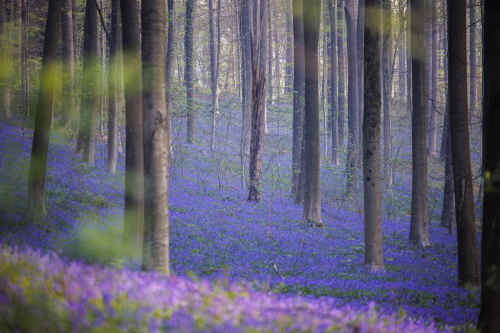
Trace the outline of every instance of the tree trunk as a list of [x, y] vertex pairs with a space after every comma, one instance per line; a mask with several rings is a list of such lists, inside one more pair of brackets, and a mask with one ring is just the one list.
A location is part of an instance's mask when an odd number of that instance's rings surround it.
[[285, 61], [285, 93], [288, 94], [294, 93], [292, 90], [292, 86], [294, 83], [294, 71], [292, 63], [294, 61], [293, 56], [295, 51], [292, 48], [296, 45], [292, 39], [294, 32], [292, 34], [293, 24], [295, 18], [290, 16], [294, 10], [290, 7], [290, 3], [293, 3], [293, 0], [286, 0], [286, 48]]
[[481, 260], [481, 305], [478, 324], [478, 328], [485, 333], [494, 333], [500, 331], [500, 276], [499, 272], [500, 262], [500, 203], [500, 137], [497, 132], [500, 127], [500, 92], [498, 88], [500, 84], [500, 64], [497, 59], [500, 51], [500, 2], [493, 0], [484, 0], [484, 53], [483, 64], [484, 80], [483, 139], [484, 154], [483, 161], [485, 178], [482, 229]]
[[[22, 0], [22, 10], [21, 17], [22, 21], [21, 42], [21, 80], [22, 100], [21, 104], [25, 115], [28, 116], [30, 115], [30, 105], [29, 101], [30, 99], [30, 87], [28, 67], [29, 67], [28, 50], [28, 10], [28, 0]], [[64, 32], [64, 27], [62, 27], [62, 28]]]
[[121, 9], [124, 62], [124, 68], [127, 68], [128, 74], [125, 78], [124, 86], [125, 90], [126, 143], [125, 170], [125, 195], [123, 249], [127, 256], [139, 258], [142, 251], [144, 209], [143, 184], [144, 163], [143, 158], [142, 95], [141, 44], [139, 12], [136, 2], [121, 0], [120, 5]]
[[[363, 139], [363, 135], [362, 128], [364, 112], [363, 110], [364, 106], [363, 98], [364, 94], [363, 78], [364, 72], [364, 58], [364, 38], [363, 34], [364, 28], [365, 4], [365, 0], [359, 0], [358, 7], [358, 13], [356, 33], [357, 53], [358, 88], [358, 133], [359, 153], [360, 155], [363, 148], [361, 144]], [[361, 168], [362, 158], [358, 158], [358, 167]]]
[[6, 19], [5, 5], [4, 1], [0, 1], [0, 38], [1, 36], [0, 44], [1, 42], [0, 48], [2, 63], [2, 68], [0, 72], [0, 114], [8, 118], [11, 117], [9, 88], [10, 84], [10, 68], [9, 43], [7, 30], [6, 25], [7, 20]]
[[348, 70], [348, 143], [347, 150], [346, 173], [346, 193], [350, 193], [352, 189], [356, 190], [357, 184], [357, 162], [358, 140], [358, 100], [357, 91], [358, 85], [357, 81], [358, 77], [357, 70], [356, 28], [354, 5], [354, 0], [345, 0], [345, 10], [347, 33], [347, 44]]
[[370, 15], [366, 15], [364, 27], [364, 42], [365, 46], [364, 57], [364, 66], [366, 70], [364, 76], [364, 108], [363, 131], [363, 170], [364, 200], [365, 252], [364, 265], [368, 266], [370, 271], [384, 271], [382, 244], [382, 220], [381, 205], [382, 201], [381, 184], [380, 141], [381, 103], [381, 95], [380, 68], [381, 64], [380, 45], [380, 33], [382, 29], [382, 6], [380, 0], [366, 0], [365, 4], [370, 10]]
[[338, 152], [339, 148], [338, 133], [339, 126], [338, 119], [338, 74], [337, 61], [338, 57], [337, 48], [337, 17], [336, 0], [329, 0], [330, 27], [331, 29], [331, 44], [330, 63], [331, 89], [330, 93], [331, 95], [332, 139], [332, 163], [335, 165], [339, 165], [339, 156]]
[[444, 68], [445, 92], [445, 96], [446, 106], [444, 121], [443, 131], [441, 140], [440, 155], [441, 160], [445, 159], [447, 154], [447, 143], [449, 135], [449, 93], [448, 62], [449, 57], [448, 46], [448, 37], [447, 32], [444, 37], [444, 42], [443, 40], [444, 48], [443, 66]]
[[430, 4], [430, 17], [431, 21], [429, 25], [430, 33], [430, 40], [432, 44], [430, 57], [431, 61], [430, 65], [430, 87], [428, 87], [430, 91], [429, 97], [430, 101], [428, 111], [429, 109], [429, 127], [428, 129], [429, 137], [428, 156], [437, 156], [437, 117], [438, 113], [437, 109], [439, 105], [438, 96], [439, 98], [438, 87], [438, 35], [437, 12], [437, 0], [431, 0]]
[[412, 194], [411, 219], [409, 241], [422, 246], [430, 246], [428, 231], [428, 207], [427, 184], [427, 162], [426, 125], [427, 119], [426, 115], [427, 111], [426, 105], [427, 101], [426, 96], [426, 61], [425, 26], [425, 11], [424, 0], [410, 0], [411, 42], [412, 84], [412, 156]]
[[165, 49], [166, 25], [166, 4], [164, 0], [143, 0], [141, 11], [142, 33], [143, 96], [144, 174], [144, 239], [142, 269], [146, 271], [154, 270], [169, 274], [169, 219], [168, 196], [168, 168], [169, 142], [168, 123], [166, 109], [165, 63], [166, 53]]
[[293, 0], [293, 14], [294, 56], [293, 109], [293, 136], [292, 159], [292, 197], [294, 197], [296, 203], [303, 203], [303, 191], [299, 190], [300, 178], [303, 177], [301, 161], [304, 121], [304, 105], [303, 101], [304, 95], [305, 71], [304, 54], [304, 36], [302, 0]]
[[476, 49], [476, 15], [475, 0], [468, 0], [469, 8], [469, 20], [470, 24], [469, 41], [469, 56], [470, 78], [470, 83], [469, 92], [470, 96], [469, 103], [469, 111], [470, 113], [469, 118], [474, 114], [477, 102], [476, 97], [476, 80], [477, 72]]
[[272, 10], [272, 5], [269, 1], [268, 6], [267, 20], [268, 32], [267, 40], [268, 44], [267, 48], [268, 50], [268, 86], [269, 100], [269, 104], [274, 105], [273, 86], [273, 56], [272, 33], [272, 23], [271, 19], [273, 11]]
[[304, 97], [305, 101], [304, 114], [304, 152], [305, 156], [304, 171], [304, 207], [302, 220], [309, 225], [319, 228], [323, 228], [321, 216], [320, 166], [320, 142], [318, 84], [318, 54], [319, 32], [321, 5], [321, 0], [303, 0], [303, 16], [304, 34], [305, 86]]
[[467, 102], [467, 61], [466, 38], [466, 0], [458, 0], [448, 4], [448, 27], [450, 56], [449, 61], [449, 80], [451, 137], [453, 170], [454, 178], [458, 249], [458, 277], [459, 285], [473, 285], [478, 286], [480, 276], [478, 259], [473, 196], [469, 146]]
[[97, 19], [97, 8], [94, 0], [87, 0], [85, 13], [84, 36], [83, 65], [82, 92], [82, 96], [80, 112], [80, 118], [79, 133], [77, 143], [77, 153], [83, 148], [83, 161], [90, 163], [94, 163], [94, 135], [95, 113], [98, 108], [98, 96], [97, 91], [99, 82], [97, 72], [97, 52], [98, 48]]
[[218, 74], [216, 54], [215, 36], [215, 32], [213, 0], [209, 0], [209, 9], [208, 7], [209, 15], [209, 21], [210, 39], [209, 43], [210, 49], [210, 61], [211, 83], [212, 110], [211, 135], [211, 150], [215, 149], [215, 116], [219, 113], [218, 96], [217, 92], [218, 86]]
[[243, 89], [243, 102], [242, 129], [241, 154], [242, 164], [243, 162], [243, 157], [249, 155], [249, 148], [251, 133], [251, 113], [252, 101], [251, 97], [252, 89], [252, 79], [251, 54], [252, 45], [251, 44], [250, 38], [252, 24], [251, 17], [251, 0], [242, 0], [242, 22], [241, 27], [242, 31], [243, 67], [244, 74]]
[[339, 147], [343, 147], [344, 143], [345, 133], [345, 91], [345, 62], [344, 39], [344, 0], [338, 0], [337, 7], [337, 21], [338, 19], [337, 28], [338, 28], [337, 35], [338, 66], [338, 143]]
[[112, 173], [116, 173], [117, 157], [117, 133], [118, 129], [117, 124], [117, 98], [118, 76], [118, 63], [119, 41], [119, 10], [120, 12], [119, 0], [112, 0], [111, 17], [111, 33], [110, 50], [108, 76], [108, 136], [107, 147], [108, 151], [107, 166], [108, 170]]
[[[454, 231], [455, 227], [455, 198], [454, 191], [453, 168], [452, 162], [451, 143], [451, 138], [448, 134], [447, 139], [445, 144], [446, 148], [445, 149], [446, 153], [445, 162], [445, 182], [443, 198], [443, 204], [440, 225], [442, 227], [448, 228], [451, 235]], [[447, 101], [446, 112], [445, 118], [449, 118], [449, 101]], [[449, 121], [445, 122], [445, 126], [450, 127]]]
[[383, 107], [384, 129], [384, 171], [383, 169], [385, 187], [388, 188], [393, 184], [391, 162], [392, 156], [391, 152], [392, 148], [391, 141], [391, 103], [392, 81], [392, 60], [391, 58], [393, 46], [392, 39], [392, 11], [391, 0], [382, 0], [383, 12]]
[[194, 12], [196, 4], [196, 0], [186, 0], [186, 14], [185, 37], [184, 41], [185, 43], [185, 70], [184, 79], [186, 88], [187, 108], [187, 144], [194, 144], [195, 130], [194, 99], [193, 90], [194, 76], [193, 55], [194, 57], [193, 48], [194, 40], [193, 36], [194, 18]]
[[73, 113], [74, 109], [74, 62], [73, 58], [74, 54], [73, 45], [72, 2], [72, 0], [64, 0], [63, 5], [61, 21], [62, 34], [62, 50], [63, 72], [63, 87], [61, 124], [65, 125], [69, 125], [70, 119], [70, 113]]
[[56, 80], [56, 66], [58, 43], [61, 19], [62, 0], [49, 0], [47, 16], [45, 39], [43, 53], [42, 66], [40, 76], [40, 85], [33, 137], [30, 167], [28, 194], [28, 209], [36, 219], [46, 216], [45, 203], [45, 189], [47, 157], [50, 135], [54, 97], [55, 85], [50, 84]]
[[174, 0], [167, 0], [168, 18], [168, 22], [166, 63], [166, 108], [168, 124], [169, 142], [169, 152], [172, 156], [172, 142], [171, 138], [172, 134], [171, 127], [171, 115], [170, 117], [172, 106], [172, 74], [174, 55], [175, 32], [174, 23]]

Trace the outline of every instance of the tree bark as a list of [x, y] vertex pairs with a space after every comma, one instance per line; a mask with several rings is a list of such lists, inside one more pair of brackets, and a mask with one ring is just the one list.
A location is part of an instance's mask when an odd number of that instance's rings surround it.
[[428, 232], [428, 223], [427, 170], [427, 155], [426, 130], [427, 124], [426, 109], [426, 55], [425, 32], [425, 11], [424, 0], [410, 0], [411, 40], [412, 84], [412, 156], [412, 194], [411, 217], [409, 240], [417, 245], [426, 246], [430, 246], [430, 242]]
[[94, 163], [94, 144], [95, 140], [94, 135], [95, 111], [98, 109], [97, 104], [99, 100], [97, 91], [99, 82], [97, 72], [97, 52], [98, 48], [97, 17], [97, 8], [94, 0], [87, 0], [85, 14], [84, 35], [83, 58], [82, 98], [81, 102], [80, 115], [79, 135], [77, 142], [77, 153], [83, 148], [83, 161], [90, 163]]
[[241, 154], [242, 164], [243, 162], [243, 157], [249, 155], [249, 149], [251, 133], [251, 113], [252, 101], [251, 97], [252, 89], [252, 79], [251, 54], [252, 45], [251, 44], [250, 37], [252, 24], [251, 17], [251, 0], [242, 0], [242, 20], [241, 27], [242, 31], [243, 67], [244, 74], [243, 89], [242, 128]]
[[34, 131], [32, 145], [29, 180], [28, 195], [28, 209], [36, 219], [42, 218], [46, 215], [45, 204], [45, 193], [46, 171], [47, 157], [50, 135], [55, 86], [53, 83], [56, 79], [56, 68], [57, 52], [61, 19], [62, 0], [49, 0], [47, 16], [45, 39], [43, 53], [42, 66], [40, 76], [40, 85]]
[[391, 115], [392, 69], [392, 60], [391, 58], [393, 46], [392, 39], [392, 11], [391, 0], [382, 0], [383, 12], [383, 81], [383, 108], [384, 130], [384, 171], [383, 169], [385, 187], [388, 188], [392, 185], [392, 171], [391, 162], [392, 156], [391, 152], [392, 148], [391, 139]]
[[294, 80], [294, 75], [292, 62], [294, 61], [293, 57], [294, 53], [293, 48], [295, 44], [292, 38], [294, 31], [292, 34], [293, 24], [295, 18], [290, 16], [294, 10], [290, 7], [290, 3], [293, 3], [293, 0], [286, 0], [286, 48], [285, 61], [286, 59], [285, 66], [285, 93], [289, 94], [294, 92], [292, 91], [292, 87]]
[[117, 134], [118, 130], [117, 107], [118, 70], [119, 35], [119, 10], [120, 12], [119, 0], [112, 0], [111, 7], [111, 33], [110, 50], [108, 76], [108, 129], [107, 152], [108, 150], [107, 167], [110, 173], [116, 173], [117, 157]]
[[[358, 87], [358, 132], [359, 154], [362, 154], [362, 150], [363, 148], [361, 144], [363, 139], [363, 133], [362, 129], [364, 112], [363, 110], [364, 106], [363, 98], [364, 94], [364, 89], [363, 85], [364, 81], [363, 77], [364, 75], [364, 38], [363, 34], [364, 28], [365, 4], [365, 0], [359, 0], [358, 5], [357, 27], [356, 33], [357, 55]], [[361, 168], [363, 162], [361, 156], [358, 159], [358, 167]]]
[[485, 184], [484, 189], [481, 254], [481, 305], [478, 324], [478, 328], [485, 333], [500, 332], [500, 276], [499, 272], [500, 262], [500, 203], [500, 142], [498, 132], [500, 125], [500, 92], [498, 88], [500, 84], [500, 64], [497, 59], [500, 51], [500, 2], [493, 0], [484, 0], [484, 56], [483, 61], [484, 79], [483, 140], [484, 153], [483, 158]]
[[467, 61], [466, 38], [466, 0], [458, 0], [448, 4], [449, 64], [449, 79], [451, 140], [455, 194], [455, 200], [458, 248], [458, 277], [459, 285], [471, 285], [478, 286], [480, 277], [475, 224], [474, 201], [472, 189], [472, 177], [470, 161], [467, 104]]
[[469, 117], [473, 115], [477, 104], [476, 93], [477, 89], [476, 84], [477, 69], [476, 46], [476, 15], [475, 0], [468, 0], [469, 10], [469, 21], [470, 25], [469, 38], [469, 58], [470, 78], [469, 95], [470, 93], [469, 104], [469, 109], [470, 115]]
[[[211, 149], [215, 149], [215, 118], [219, 111], [218, 95], [217, 91], [218, 87], [218, 71], [216, 50], [215, 33], [214, 13], [213, 0], [209, 0], [209, 21], [210, 39], [209, 43], [210, 49], [210, 62], [211, 84], [212, 110], [211, 133]], [[221, 33], [218, 30], [217, 34]]]
[[339, 149], [338, 132], [339, 127], [338, 118], [338, 68], [337, 64], [338, 60], [337, 45], [337, 15], [336, 0], [329, 0], [329, 7], [331, 35], [331, 47], [330, 60], [331, 92], [330, 90], [331, 98], [331, 113], [332, 121], [331, 119], [332, 129], [332, 163], [335, 165], [339, 165], [339, 158], [338, 153]]
[[187, 144], [194, 144], [195, 133], [194, 96], [193, 86], [194, 80], [193, 54], [194, 39], [193, 35], [194, 19], [194, 13], [196, 4], [196, 0], [186, 0], [186, 13], [185, 36], [184, 42], [185, 44], [185, 68], [184, 79], [186, 88], [187, 108]]
[[348, 143], [347, 150], [346, 173], [346, 193], [350, 193], [353, 189], [356, 190], [357, 184], [357, 172], [358, 130], [358, 102], [357, 63], [356, 34], [356, 27], [354, 5], [354, 0], [345, 0], [345, 10], [347, 33], [347, 47], [348, 67]]
[[437, 109], [439, 105], [438, 78], [438, 35], [437, 12], [437, 0], [431, 0], [430, 4], [430, 17], [431, 21], [429, 25], [430, 33], [430, 39], [432, 46], [430, 50], [431, 54], [430, 59], [431, 59], [430, 68], [430, 94], [428, 98], [430, 99], [429, 108], [429, 130], [428, 128], [429, 137], [428, 156], [437, 156], [437, 117], [438, 113]]
[[125, 195], [124, 218], [124, 233], [122, 243], [123, 251], [126, 255], [138, 258], [141, 254], [142, 250], [144, 209], [144, 186], [143, 182], [144, 164], [143, 156], [142, 85], [141, 54], [139, 10], [136, 2], [121, 0], [120, 5], [121, 9], [124, 62], [124, 66], [127, 70], [128, 74], [125, 78], [124, 86], [125, 90], [126, 143], [125, 168]]
[[0, 36], [1, 38], [0, 43], [0, 48], [2, 63], [2, 67], [0, 73], [0, 114], [8, 118], [12, 117], [11, 116], [10, 103], [10, 92], [9, 94], [10, 86], [10, 66], [9, 46], [8, 35], [6, 25], [7, 19], [6, 21], [5, 2], [0, 0]]
[[62, 50], [63, 72], [62, 112], [61, 121], [63, 125], [69, 125], [70, 119], [70, 113], [73, 113], [74, 109], [74, 62], [73, 58], [74, 54], [73, 45], [72, 2], [72, 0], [64, 0], [63, 4], [61, 22], [62, 34]]
[[370, 271], [384, 271], [382, 244], [382, 219], [381, 206], [382, 202], [381, 183], [380, 142], [381, 102], [381, 93], [380, 70], [381, 65], [380, 42], [380, 33], [382, 29], [382, 7], [381, 0], [366, 0], [365, 4], [370, 14], [366, 16], [364, 27], [364, 42], [365, 46], [364, 57], [364, 66], [366, 70], [364, 76], [364, 108], [363, 131], [363, 168], [364, 202], [365, 252], [364, 264], [368, 266]]
[[303, 0], [303, 7], [304, 42], [305, 80], [305, 86], [304, 97], [305, 101], [304, 114], [304, 152], [305, 156], [304, 171], [304, 207], [302, 220], [307, 224], [319, 228], [324, 228], [321, 216], [320, 166], [320, 138], [319, 117], [318, 72], [318, 54], [319, 32], [321, 5], [321, 0]]
[[172, 135], [171, 128], [171, 119], [170, 115], [172, 107], [172, 74], [174, 55], [175, 32], [174, 21], [174, 0], [167, 0], [168, 18], [168, 22], [166, 63], [166, 108], [168, 124], [169, 142], [169, 151], [172, 155], [171, 137]]
[[165, 45], [166, 41], [166, 4], [164, 0], [143, 0], [141, 11], [142, 33], [143, 99], [144, 171], [144, 239], [142, 269], [146, 271], [154, 270], [169, 274], [169, 219], [168, 196], [168, 170], [169, 142], [168, 123], [166, 109], [165, 61], [166, 55]]
[[[30, 87], [28, 67], [29, 67], [28, 48], [28, 8], [28, 0], [22, 0], [21, 19], [22, 19], [21, 44], [21, 80], [22, 100], [21, 104], [25, 115], [28, 116], [30, 115]], [[61, 28], [64, 30], [64, 27]]]
[[304, 113], [304, 104], [303, 100], [304, 96], [305, 72], [304, 47], [303, 6], [302, 0], [293, 0], [293, 18], [294, 50], [293, 105], [293, 116], [292, 120], [293, 124], [292, 171], [292, 197], [294, 197], [296, 203], [303, 203], [303, 192], [300, 186], [300, 179], [303, 179], [301, 158], [303, 145]]
[[337, 40], [338, 62], [338, 139], [339, 147], [343, 147], [344, 143], [345, 133], [345, 102], [346, 98], [345, 93], [346, 92], [345, 85], [345, 61], [344, 38], [344, 2], [347, 0], [338, 0], [337, 7], [337, 21], [338, 19], [337, 28]]

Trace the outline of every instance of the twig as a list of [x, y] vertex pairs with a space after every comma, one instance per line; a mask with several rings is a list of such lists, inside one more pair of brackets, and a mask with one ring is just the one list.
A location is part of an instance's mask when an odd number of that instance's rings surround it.
[[285, 280], [285, 279], [281, 273], [279, 271], [275, 263], [271, 261], [271, 264], [273, 268], [280, 277], [284, 280]]
[[94, 0], [95, 5], [99, 14], [100, 19], [101, 23], [101, 25], [109, 42], [113, 42], [107, 31], [104, 20], [102, 14], [101, 10], [97, 2], [97, 0]]

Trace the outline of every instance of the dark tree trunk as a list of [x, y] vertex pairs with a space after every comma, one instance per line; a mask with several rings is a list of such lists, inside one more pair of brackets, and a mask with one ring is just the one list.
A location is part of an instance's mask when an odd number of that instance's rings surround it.
[[458, 277], [459, 285], [479, 285], [480, 281], [479, 263], [478, 259], [473, 196], [472, 187], [472, 177], [470, 161], [467, 107], [467, 61], [466, 38], [466, 0], [458, 0], [448, 4], [449, 60], [449, 78], [450, 114], [453, 172], [454, 176], [455, 198], [458, 250]]
[[430, 245], [428, 230], [429, 221], [428, 216], [427, 173], [427, 157], [426, 130], [427, 119], [426, 114], [427, 109], [426, 105], [427, 101], [426, 96], [426, 65], [425, 61], [426, 57], [425, 30], [425, 9], [424, 0], [410, 0], [411, 42], [412, 84], [412, 168], [412, 195], [411, 218], [409, 240], [417, 245], [426, 246]]
[[344, 143], [345, 133], [345, 102], [346, 98], [345, 93], [345, 60], [344, 37], [344, 4], [345, 0], [338, 0], [337, 7], [337, 21], [338, 19], [337, 28], [338, 28], [337, 35], [338, 66], [338, 140], [339, 148], [343, 147]]
[[43, 217], [46, 215], [45, 204], [45, 193], [46, 171], [47, 157], [51, 127], [55, 85], [49, 83], [56, 81], [56, 66], [58, 43], [61, 19], [62, 0], [49, 0], [41, 73], [40, 74], [40, 86], [39, 93], [33, 138], [30, 165], [29, 183], [28, 192], [28, 208], [35, 218]]
[[357, 81], [358, 77], [357, 70], [357, 66], [356, 31], [356, 27], [354, 5], [354, 0], [345, 0], [345, 9], [347, 33], [347, 47], [348, 67], [348, 143], [347, 150], [346, 173], [346, 192], [350, 193], [352, 189], [356, 190], [357, 184], [357, 162], [358, 140], [358, 100], [357, 91], [358, 85]]
[[307, 224], [319, 228], [323, 228], [321, 216], [320, 166], [320, 143], [318, 77], [318, 54], [319, 32], [321, 5], [321, 0], [303, 0], [303, 7], [304, 42], [305, 80], [305, 86], [304, 97], [305, 101], [304, 114], [304, 155], [305, 159], [304, 168], [304, 208], [302, 220]]
[[[455, 227], [455, 198], [454, 191], [453, 168], [452, 161], [451, 142], [451, 138], [448, 134], [447, 139], [445, 144], [446, 148], [445, 149], [446, 153], [445, 162], [445, 182], [443, 198], [443, 204], [440, 225], [442, 227], [448, 228], [451, 235], [454, 231]], [[446, 112], [445, 117], [449, 118], [449, 101], [447, 101]], [[449, 121], [445, 122], [445, 126], [450, 127]], [[447, 131], [449, 132], [449, 128]]]
[[166, 38], [166, 4], [164, 0], [143, 0], [141, 9], [142, 35], [143, 94], [144, 174], [144, 240], [142, 266], [143, 271], [154, 270], [169, 274], [169, 219], [168, 196], [168, 169], [169, 139], [167, 115], [166, 111], [165, 68], [166, 52], [165, 48]]
[[497, 59], [500, 52], [500, 2], [493, 0], [484, 0], [484, 56], [483, 60], [484, 80], [483, 139], [484, 154], [483, 161], [485, 178], [482, 229], [481, 260], [481, 305], [478, 324], [478, 328], [485, 333], [495, 333], [500, 331], [500, 276], [499, 272], [500, 262], [500, 203], [500, 137], [497, 132], [500, 127], [500, 89], [500, 64]]
[[[363, 87], [364, 79], [363, 80], [364, 72], [364, 38], [363, 34], [364, 28], [365, 4], [365, 0], [359, 0], [358, 5], [358, 12], [356, 33], [357, 53], [358, 88], [358, 128], [359, 128], [358, 132], [359, 154], [363, 149], [361, 145], [363, 138], [363, 132], [362, 130], [364, 111], [363, 112], [364, 106], [363, 100], [364, 92], [364, 85]], [[356, 160], [358, 160], [358, 167], [362, 167], [361, 166], [363, 162], [361, 157]]]
[[338, 130], [339, 126], [338, 119], [338, 74], [337, 61], [338, 57], [337, 48], [337, 17], [336, 0], [329, 0], [330, 28], [331, 26], [331, 44], [330, 63], [331, 89], [330, 93], [331, 97], [331, 113], [332, 121], [331, 119], [332, 129], [332, 162], [335, 166], [339, 164], [338, 149], [339, 151]]
[[477, 68], [476, 47], [476, 9], [474, 0], [468, 0], [469, 8], [469, 21], [470, 25], [469, 40], [469, 57], [470, 79], [470, 83], [469, 92], [470, 96], [469, 101], [469, 108], [470, 116], [474, 114], [477, 102], [476, 95], [477, 88], [476, 85]]
[[187, 143], [192, 144], [194, 143], [195, 134], [194, 95], [193, 87], [194, 79], [193, 53], [194, 39], [193, 35], [194, 19], [194, 12], [196, 4], [196, 0], [186, 0], [186, 13], [185, 36], [184, 42], [185, 44], [185, 58], [186, 58], [184, 78], [186, 88], [187, 108]]
[[98, 108], [98, 104], [99, 100], [97, 91], [99, 82], [97, 72], [97, 53], [98, 49], [97, 16], [97, 9], [95, 0], [87, 0], [85, 15], [84, 36], [83, 67], [82, 92], [82, 98], [80, 112], [79, 139], [77, 142], [77, 152], [83, 149], [83, 160], [88, 163], [94, 163], [94, 144], [95, 140], [94, 135], [95, 113]]
[[302, 0], [293, 0], [293, 23], [294, 45], [294, 56], [293, 109], [293, 136], [292, 159], [292, 197], [294, 197], [296, 203], [303, 203], [303, 192], [300, 186], [300, 179], [303, 179], [301, 158], [303, 145], [304, 105], [303, 101], [304, 95], [305, 71], [304, 54], [304, 33], [302, 9]]
[[381, 65], [380, 42], [380, 33], [382, 29], [382, 6], [380, 0], [366, 0], [365, 4], [370, 10], [370, 14], [365, 18], [364, 35], [365, 50], [364, 55], [364, 66], [366, 70], [364, 76], [364, 108], [363, 131], [363, 168], [365, 243], [365, 252], [364, 265], [368, 266], [370, 271], [384, 271], [382, 247], [382, 215], [381, 211], [382, 197], [381, 189], [380, 136], [381, 110], [381, 81], [380, 70]]
[[108, 151], [107, 166], [108, 170], [112, 173], [116, 173], [117, 157], [117, 134], [118, 130], [117, 107], [118, 70], [119, 35], [119, 10], [120, 12], [119, 0], [112, 0], [111, 19], [111, 31], [110, 52], [108, 82], [108, 136], [107, 147]]
[[144, 206], [143, 188], [144, 190], [143, 177], [144, 170], [143, 151], [142, 108], [142, 83], [140, 29], [139, 10], [136, 2], [121, 0], [120, 5], [121, 9], [124, 62], [124, 67], [129, 71], [124, 83], [125, 91], [126, 140], [125, 173], [125, 196], [124, 219], [123, 249], [127, 256], [140, 257], [142, 250]]

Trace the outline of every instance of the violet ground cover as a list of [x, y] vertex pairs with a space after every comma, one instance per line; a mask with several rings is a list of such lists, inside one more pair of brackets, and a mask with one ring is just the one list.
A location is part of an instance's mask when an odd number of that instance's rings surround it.
[[[363, 266], [363, 222], [358, 205], [333, 200], [342, 187], [341, 167], [323, 167], [325, 230], [311, 229], [301, 224], [302, 208], [288, 199], [290, 153], [286, 149], [289, 139], [287, 133], [271, 118], [266, 143], [264, 162], [264, 202], [259, 205], [246, 203], [246, 192], [238, 186], [237, 139], [231, 136], [239, 125], [237, 121], [219, 123], [219, 144], [215, 152], [207, 152], [203, 145], [193, 146], [174, 141], [169, 194], [171, 243], [169, 252], [174, 279], [136, 272], [138, 261], [120, 257], [114, 244], [119, 244], [123, 205], [123, 157], [119, 161], [118, 173], [110, 176], [105, 167], [105, 143], [98, 142], [95, 165], [82, 164], [72, 151], [74, 146], [61, 131], [53, 131], [49, 151], [46, 204], [50, 226], [33, 223], [26, 212], [27, 176], [32, 133], [12, 124], [0, 123], [0, 221], [0, 235], [2, 244], [24, 246], [37, 250], [2, 250], [1, 263], [21, 272], [11, 278], [9, 269], [3, 270], [0, 278], [12, 293], [26, 298], [26, 290], [34, 295], [46, 294], [52, 310], [73, 323], [76, 319], [83, 329], [101, 325], [110, 319], [119, 327], [130, 325], [139, 328], [170, 327], [179, 330], [184, 327], [216, 331], [261, 329], [269, 330], [281, 322], [284, 331], [313, 329], [328, 330], [337, 322], [339, 330], [351, 329], [356, 322], [362, 330], [389, 331], [432, 330], [434, 325], [462, 330], [472, 326], [477, 319], [479, 300], [477, 292], [458, 288], [456, 276], [456, 238], [437, 226], [435, 218], [430, 227], [431, 247], [424, 249], [407, 244], [409, 218], [404, 205], [412, 195], [403, 166], [395, 176], [393, 199], [384, 201], [386, 215], [391, 218], [383, 220], [385, 274], [367, 273]], [[42, 287], [59, 276], [66, 276], [77, 291], [92, 290], [91, 296], [67, 295], [56, 286]], [[186, 299], [174, 301], [168, 294], [156, 303], [154, 291], [162, 295], [178, 288], [185, 291]], [[439, 190], [430, 189], [431, 217], [439, 208]], [[119, 303], [121, 309], [134, 314], [134, 320], [116, 319], [126, 317], [113, 306]], [[84, 265], [81, 261], [108, 263], [108, 269]], [[12, 296], [1, 304], [20, 305]], [[86, 308], [63, 311], [65, 302], [72, 306]], [[207, 292], [190, 292], [194, 287]], [[49, 251], [58, 251], [65, 260]], [[409, 152], [402, 147], [401, 156]], [[207, 134], [202, 127], [200, 137]]]

